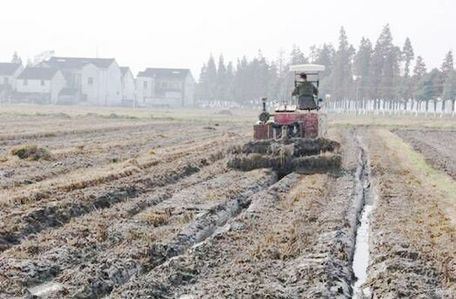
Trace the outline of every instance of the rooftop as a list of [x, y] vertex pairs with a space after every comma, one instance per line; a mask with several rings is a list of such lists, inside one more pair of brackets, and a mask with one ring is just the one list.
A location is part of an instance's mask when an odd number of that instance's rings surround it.
[[0, 63], [0, 75], [4, 75], [8, 76], [13, 75], [16, 70], [20, 67], [21, 67], [21, 64], [13, 63]]
[[80, 68], [86, 65], [91, 63], [100, 68], [107, 68], [115, 62], [115, 58], [89, 58], [67, 57], [57, 57], [53, 56], [46, 63], [52, 66], [69, 69], [76, 68]]
[[26, 67], [22, 73], [18, 76], [18, 79], [42, 80], [51, 80], [55, 75], [58, 71], [58, 69], [49, 67]]

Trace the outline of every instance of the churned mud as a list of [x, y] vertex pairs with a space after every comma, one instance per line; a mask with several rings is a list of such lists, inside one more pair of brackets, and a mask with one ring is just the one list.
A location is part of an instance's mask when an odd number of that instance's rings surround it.
[[294, 173], [286, 176], [270, 187], [250, 197], [248, 208], [217, 231], [205, 241], [192, 247], [189, 251], [172, 259], [141, 276], [136, 277], [122, 287], [114, 289], [111, 298], [163, 297], [204, 298], [244, 296], [282, 298], [351, 297], [353, 280], [352, 259], [354, 251], [357, 216], [362, 205], [362, 187], [357, 177], [362, 171], [356, 153], [360, 154], [351, 132], [341, 132], [339, 138], [345, 142], [349, 140], [355, 142], [353, 148], [356, 152], [345, 152], [344, 168], [337, 174], [298, 175]]

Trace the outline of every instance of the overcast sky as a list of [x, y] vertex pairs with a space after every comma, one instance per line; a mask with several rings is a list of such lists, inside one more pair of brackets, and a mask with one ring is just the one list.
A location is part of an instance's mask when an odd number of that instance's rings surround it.
[[130, 66], [135, 73], [145, 67], [187, 67], [192, 69], [195, 79], [199, 76], [200, 67], [207, 59], [210, 53], [217, 57], [222, 52], [227, 60], [233, 60], [245, 54], [251, 58], [261, 49], [266, 57], [275, 58], [281, 47], [288, 53], [293, 44], [298, 44], [307, 55], [309, 46], [326, 42], [337, 43], [339, 27], [345, 26], [350, 42], [357, 46], [362, 36], [366, 36], [375, 42], [382, 28], [386, 23], [390, 24], [395, 43], [402, 45], [406, 37], [410, 37], [416, 54], [423, 56], [428, 66], [440, 66], [446, 51], [456, 48], [456, 0], [320, 0], [316, 1], [294, 0], [267, 1], [263, 0], [161, 0], [149, 1], [131, 0], [125, 1], [99, 0], [15, 0], [1, 2], [2, 16], [0, 20], [0, 61], [9, 61], [15, 50], [25, 60], [47, 50], [54, 50], [58, 56], [84, 56], [115, 57], [120, 64]]

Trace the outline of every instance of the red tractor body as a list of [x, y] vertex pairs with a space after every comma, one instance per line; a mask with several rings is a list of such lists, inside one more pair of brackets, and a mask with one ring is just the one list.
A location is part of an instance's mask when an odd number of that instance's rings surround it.
[[265, 139], [281, 139], [283, 130], [281, 129], [285, 126], [289, 128], [291, 133], [294, 137], [307, 138], [315, 138], [319, 137], [320, 117], [320, 112], [310, 112], [297, 110], [295, 111], [290, 111], [276, 112], [274, 113], [272, 122], [262, 123], [254, 125], [254, 139], [260, 140]]

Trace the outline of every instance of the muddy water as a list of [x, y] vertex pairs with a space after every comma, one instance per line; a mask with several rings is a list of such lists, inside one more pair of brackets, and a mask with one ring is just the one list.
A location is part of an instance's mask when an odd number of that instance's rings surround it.
[[357, 222], [355, 246], [352, 264], [352, 267], [355, 278], [352, 285], [353, 291], [352, 298], [359, 299], [370, 298], [370, 293], [369, 288], [365, 288], [364, 285], [367, 280], [367, 272], [369, 261], [369, 247], [370, 215], [372, 211], [374, 202], [374, 192], [371, 187], [370, 174], [370, 165], [368, 153], [360, 137], [358, 137], [357, 142], [360, 150], [358, 174], [358, 183], [360, 187], [358, 198], [360, 206]]
[[360, 224], [357, 230], [356, 245], [353, 260], [353, 269], [356, 279], [354, 286], [353, 294], [353, 298], [356, 299], [369, 298], [369, 290], [363, 288], [363, 284], [367, 281], [367, 271], [369, 259], [369, 224], [370, 226], [369, 216], [374, 206], [370, 204], [366, 204], [363, 209], [361, 215]]

